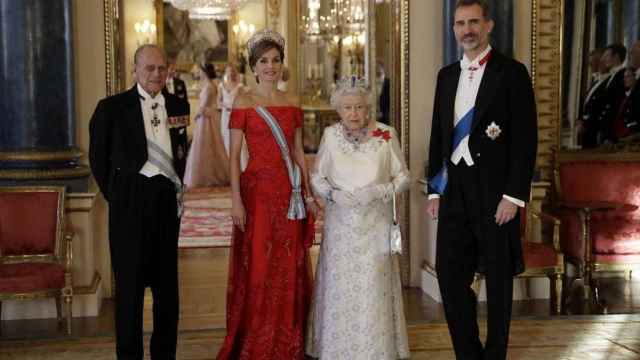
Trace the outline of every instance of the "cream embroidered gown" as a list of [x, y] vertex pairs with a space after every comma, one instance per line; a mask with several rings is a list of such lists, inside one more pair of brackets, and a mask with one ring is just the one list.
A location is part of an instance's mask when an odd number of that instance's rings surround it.
[[[375, 200], [367, 206], [345, 207], [327, 200], [323, 238], [316, 274], [314, 294], [306, 350], [310, 356], [324, 360], [395, 360], [409, 357], [405, 317], [403, 310], [402, 290], [397, 257], [390, 255], [388, 234], [392, 220], [391, 196], [386, 196], [384, 200]], [[348, 191], [377, 184], [393, 183], [396, 194], [406, 190], [409, 183], [409, 175], [395, 130], [381, 123], [377, 123], [379, 136], [372, 136], [365, 142], [357, 146], [347, 141], [343, 133], [343, 126], [339, 123], [325, 129], [312, 174], [311, 180], [315, 193], [326, 198], [333, 187]]]

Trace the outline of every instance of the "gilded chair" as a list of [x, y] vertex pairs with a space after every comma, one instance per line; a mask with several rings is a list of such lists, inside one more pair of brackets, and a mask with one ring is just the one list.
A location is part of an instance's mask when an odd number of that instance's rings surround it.
[[[528, 206], [520, 209], [522, 247], [525, 265], [525, 271], [517, 276], [517, 278], [534, 278], [545, 277], [549, 278], [550, 285], [551, 311], [556, 314], [560, 314], [562, 310], [564, 263], [564, 258], [560, 248], [560, 220], [551, 214], [535, 211]], [[480, 279], [484, 276], [477, 274], [474, 281], [473, 287], [476, 293], [479, 294]]]
[[598, 281], [594, 276], [596, 272], [624, 272], [626, 280], [630, 280], [632, 271], [640, 268], [640, 155], [636, 153], [605, 153], [584, 151], [578, 153], [570, 152], [556, 154], [554, 212], [562, 219], [561, 245], [567, 261], [576, 267], [576, 274], [567, 285], [571, 287], [576, 279], [581, 279], [584, 295], [596, 312], [607, 312], [607, 307], [599, 300]]
[[58, 322], [62, 320], [62, 305], [64, 302], [67, 334], [71, 334], [72, 304], [73, 289], [71, 272], [72, 258], [72, 234], [65, 231], [64, 207], [65, 191], [64, 187], [0, 187], [0, 320], [2, 313], [2, 301], [13, 300], [28, 300], [55, 297]]
[[525, 271], [517, 277], [520, 278], [548, 277], [550, 281], [550, 292], [552, 308], [555, 314], [560, 314], [562, 310], [562, 302], [564, 266], [564, 257], [560, 247], [560, 220], [556, 217], [547, 213], [535, 211], [529, 207], [521, 208], [521, 224], [522, 242], [525, 265]]

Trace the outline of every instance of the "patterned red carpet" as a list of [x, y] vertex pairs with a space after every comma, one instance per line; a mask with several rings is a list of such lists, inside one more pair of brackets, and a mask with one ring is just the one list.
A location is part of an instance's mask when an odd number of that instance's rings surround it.
[[204, 247], [229, 246], [232, 230], [232, 223], [230, 215], [231, 208], [230, 187], [211, 187], [209, 188], [199, 188], [188, 191], [185, 195], [184, 200], [184, 204], [185, 208], [181, 223], [179, 247], [183, 248], [192, 247]]
[[[230, 187], [209, 187], [207, 188], [198, 188], [188, 191], [184, 197], [184, 213], [181, 221], [181, 225], [179, 243], [179, 248], [211, 247], [230, 246], [232, 230], [231, 211], [231, 192]], [[318, 219], [316, 223], [317, 234], [316, 238], [318, 241], [321, 234], [322, 224], [322, 219]]]

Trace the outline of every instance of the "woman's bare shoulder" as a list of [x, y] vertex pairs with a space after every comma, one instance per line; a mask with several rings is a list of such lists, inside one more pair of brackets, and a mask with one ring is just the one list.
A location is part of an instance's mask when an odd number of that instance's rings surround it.
[[237, 95], [234, 101], [233, 108], [239, 108], [237, 109], [254, 107], [255, 103], [255, 102], [252, 95], [249, 91], [242, 91], [237, 94]]
[[281, 92], [287, 105], [298, 107], [300, 107], [300, 98], [297, 94], [285, 92]]

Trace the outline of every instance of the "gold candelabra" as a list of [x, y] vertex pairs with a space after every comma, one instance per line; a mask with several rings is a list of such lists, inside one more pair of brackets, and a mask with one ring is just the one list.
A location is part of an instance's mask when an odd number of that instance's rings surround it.
[[235, 40], [235, 49], [236, 61], [243, 69], [246, 65], [247, 61], [247, 41], [253, 34], [256, 30], [255, 25], [248, 23], [241, 19], [237, 24], [233, 25], [232, 30], [234, 34]]
[[324, 97], [324, 92], [322, 86], [324, 78], [324, 68], [322, 64], [308, 64], [306, 70], [305, 83], [306, 85], [304, 91], [305, 95], [309, 103], [318, 103]]

